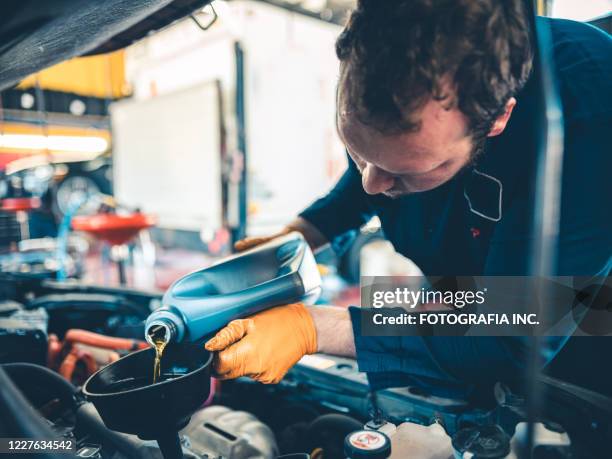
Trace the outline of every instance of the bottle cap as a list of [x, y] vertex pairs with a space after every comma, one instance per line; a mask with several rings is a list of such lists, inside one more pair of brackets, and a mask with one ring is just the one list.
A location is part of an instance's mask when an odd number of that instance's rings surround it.
[[344, 448], [345, 455], [351, 459], [385, 459], [389, 457], [391, 453], [391, 441], [386, 435], [380, 432], [371, 430], [361, 430], [350, 433], [345, 437]]

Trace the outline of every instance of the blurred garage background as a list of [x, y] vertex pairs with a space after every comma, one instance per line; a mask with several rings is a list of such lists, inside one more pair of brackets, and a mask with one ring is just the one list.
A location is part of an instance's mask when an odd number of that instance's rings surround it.
[[[103, 4], [86, 0], [22, 1], [30, 10], [11, 0], [0, 5], [0, 11], [27, 13], [6, 16], [0, 34], [0, 152], [0, 362], [38, 363], [35, 377], [13, 375], [15, 383], [58, 433], [76, 436], [82, 457], [150, 457], [154, 448], [134, 436], [127, 438], [105, 428], [90, 403], [81, 400], [72, 408], [73, 426], [67, 427], [65, 412], [48, 402], [57, 398], [53, 390], [70, 382], [71, 395], [96, 370], [143, 346], [143, 322], [161, 303], [162, 292], [176, 279], [232, 253], [233, 243], [243, 237], [273, 234], [332, 186], [347, 166], [346, 154], [335, 130], [335, 96], [338, 67], [334, 44], [354, 0], [163, 0], [109, 0]], [[301, 360], [281, 383], [270, 388], [239, 380], [212, 387], [216, 405], [207, 408], [187, 429], [194, 440], [221, 435], [209, 426], [229, 414], [237, 423], [223, 425], [225, 447], [262, 438], [275, 447], [260, 456], [231, 455], [224, 457], [275, 457], [279, 451], [312, 450], [309, 437], [329, 442], [327, 457], [344, 457], [338, 433], [359, 428], [385, 411], [392, 422], [422, 424], [416, 438], [433, 438], [428, 426], [444, 426], [450, 436], [466, 425], [502, 423], [495, 412], [471, 405], [471, 401], [430, 396], [415, 386], [372, 392], [353, 359], [316, 355]], [[360, 304], [359, 276], [419, 274], [419, 268], [396, 252], [382, 236], [377, 219], [316, 254], [324, 285], [321, 303]], [[564, 403], [553, 408], [579, 426], [586, 444], [606, 426], [595, 421], [600, 412], [611, 413], [607, 399], [562, 381], [548, 384]], [[612, 32], [611, 0], [536, 0], [537, 13], [583, 21]], [[104, 8], [118, 8], [122, 15], [124, 3], [134, 7], [123, 15], [132, 22], [118, 26]], [[501, 389], [503, 407], [514, 414], [521, 399]], [[3, 379], [0, 383], [0, 412], [9, 390]], [[20, 421], [24, 409], [12, 404], [11, 420]], [[563, 433], [557, 424], [545, 432]], [[95, 40], [84, 41], [89, 27]], [[69, 11], [76, 4], [82, 11]]]
[[[346, 167], [346, 156], [334, 128], [334, 99], [338, 67], [333, 44], [353, 0], [286, 0], [241, 1], [214, 1], [189, 17], [174, 22], [127, 48], [101, 53], [126, 42], [109, 43], [93, 55], [68, 60], [29, 76], [0, 94], [0, 193], [3, 198], [27, 197], [32, 201], [23, 208], [13, 208], [8, 200], [0, 214], [0, 259], [4, 271], [41, 270], [60, 277], [75, 276], [92, 283], [115, 284], [121, 280], [137, 288], [163, 289], [176, 277], [230, 252], [233, 241], [247, 235], [272, 234], [331, 186]], [[117, 242], [72, 221], [73, 217], [91, 216], [111, 209], [121, 214], [144, 213], [151, 221]], [[589, 21], [610, 31], [609, 1], [597, 0], [580, 4], [571, 0], [543, 0], [537, 4], [543, 14]], [[360, 247], [376, 238], [376, 221], [353, 245], [347, 243], [332, 261], [348, 283], [358, 280]], [[376, 266], [376, 270], [411, 269], [400, 261], [399, 267]], [[388, 255], [388, 246], [377, 247]], [[122, 269], [113, 268], [118, 260]]]

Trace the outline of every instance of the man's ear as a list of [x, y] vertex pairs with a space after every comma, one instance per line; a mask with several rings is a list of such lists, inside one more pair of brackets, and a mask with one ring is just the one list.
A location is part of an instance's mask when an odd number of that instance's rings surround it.
[[506, 103], [504, 113], [499, 116], [494, 122], [493, 125], [488, 134], [488, 137], [491, 137], [499, 135], [504, 131], [509, 120], [511, 116], [513, 110], [517, 102], [515, 98], [511, 97]]

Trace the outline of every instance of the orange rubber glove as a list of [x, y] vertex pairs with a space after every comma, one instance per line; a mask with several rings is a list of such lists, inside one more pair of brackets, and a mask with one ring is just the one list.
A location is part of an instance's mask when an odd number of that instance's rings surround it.
[[311, 315], [303, 304], [296, 303], [267, 310], [247, 318], [232, 321], [204, 345], [208, 351], [218, 351], [214, 361], [215, 371], [220, 379], [231, 379], [243, 376], [248, 376], [262, 383], [278, 383], [292, 366], [305, 355], [317, 352], [317, 339], [315, 326]]

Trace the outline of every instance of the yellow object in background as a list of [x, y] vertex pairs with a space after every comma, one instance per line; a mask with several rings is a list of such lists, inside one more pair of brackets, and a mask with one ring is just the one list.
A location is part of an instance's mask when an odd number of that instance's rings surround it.
[[[111, 138], [109, 130], [92, 127], [83, 127], [83, 123], [74, 126], [66, 125], [55, 125], [50, 117], [48, 124], [40, 125], [23, 122], [6, 122], [0, 118], [0, 168], [20, 157], [39, 154], [70, 153], [74, 159], [87, 159], [110, 149]], [[129, 87], [125, 78], [125, 52], [122, 50], [108, 54], [71, 59], [44, 70], [25, 79], [17, 87], [23, 90], [39, 85], [41, 89], [71, 93], [86, 97], [94, 97], [104, 99], [116, 99], [128, 95]]]
[[42, 89], [73, 93], [85, 96], [104, 98], [118, 98], [129, 95], [129, 87], [125, 79], [125, 66], [124, 51], [120, 50], [112, 53], [96, 56], [76, 58], [56, 65], [28, 77], [19, 84], [18, 89], [25, 89], [35, 86], [37, 82]]

